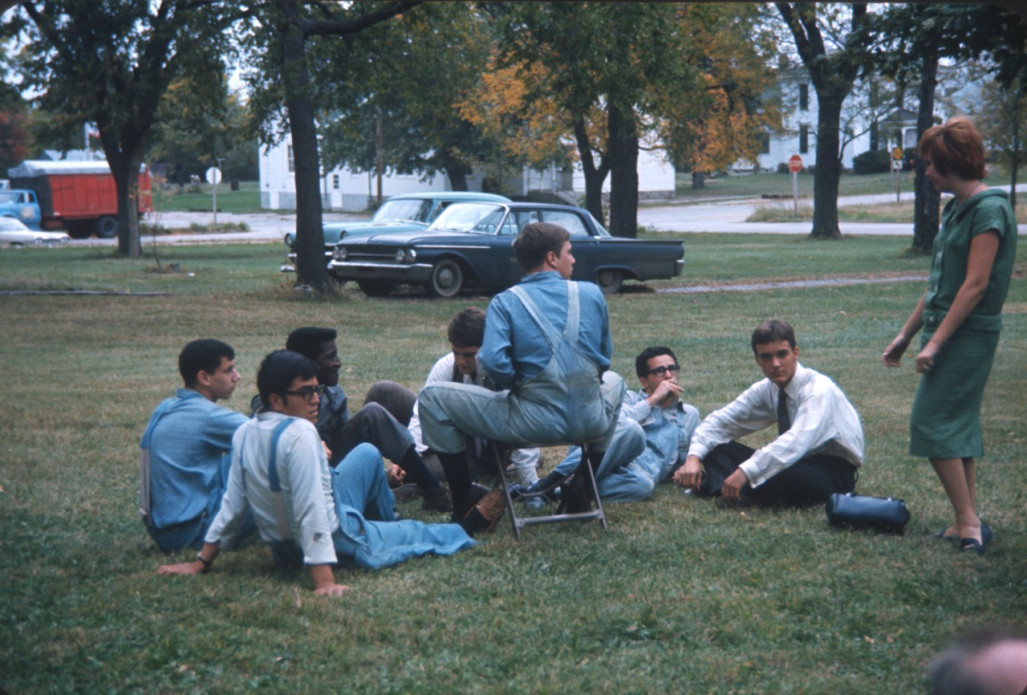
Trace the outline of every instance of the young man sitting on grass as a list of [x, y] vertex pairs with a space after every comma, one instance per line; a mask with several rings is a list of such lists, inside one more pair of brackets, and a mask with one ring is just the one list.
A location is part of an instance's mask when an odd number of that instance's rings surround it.
[[[799, 352], [792, 327], [786, 321], [771, 319], [760, 324], [752, 333], [751, 345], [756, 361], [766, 378], [756, 382], [729, 404], [708, 415], [694, 431], [685, 464], [674, 473], [673, 481], [702, 495], [719, 496], [718, 506], [778, 506], [801, 507], [824, 503], [834, 493], [853, 492], [857, 470], [863, 463], [864, 437], [859, 415], [840, 388], [828, 377], [798, 363]], [[776, 424], [779, 437], [757, 451], [734, 440], [738, 437]]]
[[199, 550], [205, 532], [218, 511], [227, 484], [232, 436], [247, 419], [243, 414], [218, 405], [216, 401], [231, 398], [240, 377], [234, 362], [235, 354], [231, 346], [217, 339], [199, 339], [188, 343], [179, 354], [178, 365], [184, 385], [171, 397], [163, 401], [154, 412], [140, 442], [140, 512], [147, 531], [161, 551], [169, 553], [188, 547]]
[[[397, 484], [404, 479], [419, 486], [422, 494], [422, 510], [451, 512], [452, 506], [448, 494], [424, 463], [416, 449], [414, 439], [406, 427], [383, 405], [375, 402], [367, 402], [354, 414], [350, 416], [347, 395], [339, 384], [340, 361], [336, 341], [337, 333], [334, 329], [318, 327], [301, 327], [291, 332], [287, 339], [286, 349], [302, 354], [314, 362], [318, 369], [317, 376], [321, 389], [316, 425], [321, 437], [330, 451], [330, 465], [334, 466], [354, 448], [362, 443], [371, 443], [387, 458], [394, 462], [400, 470], [392, 469]], [[254, 398], [254, 412], [260, 409], [259, 398]]]
[[470, 536], [493, 527], [503, 513], [504, 499], [501, 492], [489, 493], [457, 524], [427, 524], [412, 520], [394, 520], [394, 501], [379, 452], [370, 443], [357, 446], [333, 468], [329, 467], [325, 449], [316, 428], [320, 390], [315, 363], [302, 355], [284, 349], [267, 355], [258, 372], [257, 385], [265, 410], [239, 428], [233, 440], [233, 455], [227, 490], [221, 509], [207, 533], [194, 562], [159, 567], [158, 574], [199, 574], [208, 570], [224, 545], [227, 550], [235, 544], [245, 516], [251, 510], [262, 538], [271, 545], [273, 557], [278, 564], [308, 566], [317, 594], [339, 596], [349, 587], [335, 583], [333, 568], [341, 560], [349, 565], [375, 569], [427, 554], [449, 555], [476, 544]]

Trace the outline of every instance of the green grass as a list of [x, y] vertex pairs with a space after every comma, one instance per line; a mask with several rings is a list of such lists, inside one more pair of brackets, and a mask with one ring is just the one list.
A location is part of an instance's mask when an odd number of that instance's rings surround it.
[[[185, 187], [185, 192], [179, 193], [177, 187], [173, 185], [163, 189], [155, 188], [153, 196], [154, 210], [160, 212], [213, 211], [213, 185], [203, 183]], [[228, 181], [223, 181], [217, 185], [217, 206], [219, 211], [230, 213], [261, 213], [259, 181], [247, 181], [239, 183], [239, 190], [233, 191]]]
[[[709, 198], [758, 198], [766, 196], [785, 199], [788, 211], [792, 210], [793, 187], [790, 173], [761, 172], [754, 174], [740, 174], [722, 175], [715, 178], [706, 178], [704, 188], [693, 188], [691, 175], [687, 173], [677, 173], [675, 195], [684, 202]], [[841, 175], [839, 182], [839, 196], [895, 194], [895, 183], [890, 173], [858, 175], [847, 171]], [[814, 175], [805, 170], [798, 175], [798, 193], [801, 198], [812, 200], [814, 188]], [[1009, 175], [996, 166], [990, 167], [985, 181], [990, 185], [1009, 185]], [[901, 192], [913, 192], [912, 173], [902, 171], [900, 185]], [[1018, 180], [1023, 182], [1026, 169], [1020, 173]]]
[[[754, 174], [734, 174], [705, 179], [705, 185], [701, 188], [693, 188], [691, 175], [686, 173], [677, 173], [675, 195], [686, 200], [709, 198], [758, 198], [764, 196], [782, 196], [790, 198], [794, 194], [790, 173], [761, 172]], [[839, 180], [839, 196], [887, 193], [895, 189], [889, 174], [857, 175], [845, 172]], [[804, 171], [798, 175], [798, 191], [800, 197], [811, 198], [813, 194], [813, 175]]]
[[[162, 252], [162, 264], [179, 263], [183, 273], [155, 273], [153, 258], [128, 262], [91, 248], [0, 250], [0, 289], [78, 288], [170, 292], [169, 296], [0, 295], [2, 377], [0, 397], [0, 687], [14, 693], [235, 693], [240, 692], [503, 693], [920, 693], [926, 662], [961, 630], [997, 623], [1022, 623], [1027, 607], [1027, 537], [1023, 524], [1027, 406], [1027, 289], [1024, 244], [1006, 309], [1005, 328], [982, 410], [987, 452], [979, 468], [980, 508], [997, 533], [985, 557], [968, 557], [923, 536], [947, 524], [951, 512], [928, 463], [907, 456], [907, 418], [916, 379], [911, 369], [886, 370], [878, 357], [918, 299], [921, 283], [667, 295], [638, 288], [608, 300], [616, 348], [614, 368], [631, 381], [633, 354], [649, 343], [667, 343], [678, 352], [688, 400], [706, 414], [759, 377], [746, 340], [751, 327], [767, 316], [785, 316], [798, 328], [802, 362], [834, 376], [860, 410], [867, 433], [867, 462], [858, 489], [904, 497], [914, 516], [904, 537], [831, 531], [821, 510], [728, 513], [662, 485], [650, 502], [608, 506], [609, 532], [593, 524], [530, 528], [518, 543], [505, 522], [475, 550], [449, 558], [426, 558], [378, 572], [337, 572], [353, 591], [337, 601], [314, 596], [307, 573], [274, 569], [268, 550], [258, 545], [221, 556], [209, 576], [161, 578], [154, 571], [164, 558], [149, 545], [135, 512], [138, 439], [153, 407], [177, 386], [175, 357], [186, 340], [210, 334], [234, 344], [244, 380], [229, 406], [245, 408], [259, 360], [299, 324], [338, 327], [344, 386], [356, 404], [374, 379], [390, 378], [417, 389], [435, 358], [446, 350], [445, 325], [454, 312], [488, 297], [433, 302], [414, 292], [387, 300], [369, 300], [349, 286], [333, 299], [294, 294], [277, 274], [281, 245], [175, 247]], [[648, 286], [737, 283], [760, 280], [925, 272], [926, 259], [904, 257], [909, 240], [864, 238], [824, 243], [779, 237], [698, 235], [688, 237], [685, 277]], [[433, 520], [414, 503], [400, 504], [403, 515]], [[547, 468], [560, 452], [546, 451]]]

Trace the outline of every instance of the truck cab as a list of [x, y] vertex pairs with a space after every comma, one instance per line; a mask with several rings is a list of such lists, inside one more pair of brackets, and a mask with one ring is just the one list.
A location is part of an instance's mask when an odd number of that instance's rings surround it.
[[39, 229], [41, 221], [41, 210], [34, 191], [15, 189], [0, 189], [0, 216], [16, 218], [31, 229]]

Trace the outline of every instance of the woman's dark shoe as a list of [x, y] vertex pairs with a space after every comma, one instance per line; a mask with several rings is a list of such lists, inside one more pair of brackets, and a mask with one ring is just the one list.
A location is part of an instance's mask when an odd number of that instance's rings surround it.
[[978, 541], [974, 538], [960, 538], [960, 551], [973, 551], [980, 555], [984, 554], [986, 548], [990, 543], [993, 537], [992, 531], [986, 522], [981, 521], [981, 541]]

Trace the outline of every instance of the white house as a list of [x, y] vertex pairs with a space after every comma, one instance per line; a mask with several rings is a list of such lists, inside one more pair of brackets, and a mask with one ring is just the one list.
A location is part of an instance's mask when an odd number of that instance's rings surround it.
[[[259, 160], [261, 207], [265, 209], [295, 209], [295, 179], [291, 139], [287, 137], [280, 145], [261, 150]], [[368, 209], [377, 198], [377, 184], [373, 172], [356, 173], [347, 167], [327, 172], [321, 179], [322, 202], [326, 210], [358, 212]], [[579, 164], [569, 172], [554, 168], [542, 171], [525, 169], [521, 174], [504, 182], [503, 193], [515, 197], [526, 196], [533, 192], [543, 192], [556, 195], [574, 204], [585, 195], [584, 176]], [[640, 150], [638, 166], [640, 198], [673, 197], [675, 185], [674, 168], [657, 152]], [[402, 175], [392, 173], [382, 178], [382, 197], [408, 192], [450, 190], [448, 178], [443, 172], [427, 178], [418, 174]], [[481, 191], [481, 175], [473, 174], [468, 177], [468, 189]], [[603, 189], [608, 193], [610, 184], [608, 176]]]

